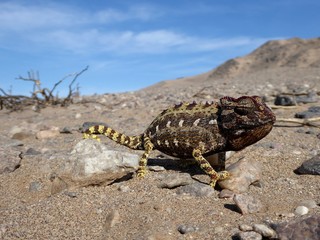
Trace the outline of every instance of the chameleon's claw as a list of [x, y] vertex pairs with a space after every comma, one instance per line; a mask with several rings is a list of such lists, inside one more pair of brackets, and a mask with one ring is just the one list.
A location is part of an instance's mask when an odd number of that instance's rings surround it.
[[216, 176], [218, 178], [212, 178], [210, 182], [210, 186], [214, 188], [217, 182], [218, 181], [228, 179], [230, 177], [230, 173], [227, 171], [222, 171], [218, 172]]
[[137, 177], [141, 179], [142, 178], [144, 178], [146, 174], [146, 170], [144, 169], [139, 169], [137, 172]]
[[229, 178], [230, 177], [230, 173], [227, 171], [222, 171], [218, 172], [218, 180], [224, 180]]

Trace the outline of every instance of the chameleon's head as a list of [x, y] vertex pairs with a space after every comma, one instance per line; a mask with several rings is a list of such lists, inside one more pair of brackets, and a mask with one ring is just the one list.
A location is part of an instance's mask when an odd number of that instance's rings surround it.
[[221, 113], [220, 118], [221, 116], [220, 123], [221, 127], [225, 132], [228, 139], [228, 144], [231, 150], [239, 150], [244, 148], [258, 141], [267, 135], [271, 130], [274, 123], [276, 119], [274, 114], [268, 106], [264, 103], [260, 97], [256, 96], [243, 96], [237, 99], [229, 97], [224, 97], [220, 99]]

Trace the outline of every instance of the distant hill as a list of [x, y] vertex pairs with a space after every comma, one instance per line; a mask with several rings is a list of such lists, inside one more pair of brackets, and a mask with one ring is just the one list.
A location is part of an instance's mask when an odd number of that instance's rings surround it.
[[252, 72], [270, 68], [287, 67], [303, 68], [310, 67], [320, 67], [320, 38], [304, 40], [299, 38], [293, 38], [286, 40], [276, 40], [267, 42], [249, 54], [243, 57], [236, 58], [229, 60], [210, 72], [209, 78], [215, 77], [224, 78], [228, 78]]
[[174, 80], [162, 81], [143, 90], [151, 90], [155, 88], [169, 89], [172, 88], [179, 88], [187, 86], [191, 86], [207, 84], [211, 84], [215, 81], [220, 81], [224, 79], [233, 79], [247, 77], [258, 74], [260, 78], [256, 81], [262, 81], [268, 78], [264, 71], [274, 72], [273, 77], [276, 81], [278, 81], [275, 76], [283, 76], [284, 69], [292, 69], [292, 74], [304, 72], [304, 71], [308, 72], [308, 69], [313, 69], [320, 68], [320, 38], [307, 39], [293, 38], [292, 39], [282, 40], [277, 40], [269, 41], [264, 44], [249, 54], [242, 57], [238, 57], [227, 61], [216, 68], [208, 72], [194, 76]]

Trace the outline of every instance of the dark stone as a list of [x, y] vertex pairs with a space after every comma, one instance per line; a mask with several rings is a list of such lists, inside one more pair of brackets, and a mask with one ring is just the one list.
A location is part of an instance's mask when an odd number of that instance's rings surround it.
[[276, 96], [274, 103], [275, 105], [288, 106], [295, 106], [296, 104], [296, 102], [294, 98], [290, 96], [281, 95], [277, 95], [279, 96]]
[[38, 151], [33, 148], [29, 148], [23, 155], [38, 155], [42, 153]]
[[31, 182], [29, 186], [29, 192], [36, 192], [40, 191], [42, 187], [40, 182], [34, 181], [36, 182]]
[[318, 101], [319, 99], [319, 98], [316, 92], [309, 92], [311, 93], [308, 93], [308, 95], [304, 96], [305, 95], [299, 96], [296, 97], [296, 102], [299, 103], [314, 103]]
[[284, 240], [319, 240], [320, 238], [320, 216], [314, 215], [309, 217], [300, 219], [285, 223], [282, 223], [274, 226], [275, 230], [277, 233], [279, 239]]
[[300, 118], [304, 119], [307, 118], [320, 117], [320, 106], [312, 106], [311, 108], [310, 106], [308, 110], [303, 112], [297, 113], [295, 115], [296, 118]]
[[64, 192], [65, 195], [71, 197], [72, 198], [76, 198], [77, 197], [77, 193], [75, 192], [71, 192], [68, 191]]
[[182, 186], [177, 188], [177, 194], [188, 194], [192, 196], [201, 197], [209, 197], [214, 195], [215, 194], [215, 190], [210, 186], [208, 184], [198, 183], [200, 182], [196, 182], [189, 185]]
[[320, 154], [319, 154], [314, 157], [304, 162], [300, 167], [295, 170], [295, 173], [300, 174], [307, 174], [316, 175], [320, 175]]
[[61, 131], [60, 129], [60, 133], [69, 134], [73, 133], [72, 132], [72, 129], [68, 127], [64, 127]]
[[236, 194], [233, 199], [236, 205], [239, 209], [242, 214], [249, 214], [253, 213], [262, 212], [265, 210], [265, 207], [264, 207], [259, 199], [253, 197], [253, 196], [242, 194]]
[[20, 167], [21, 159], [21, 152], [12, 148], [6, 147], [8, 148], [0, 146], [0, 174], [6, 173], [10, 173], [14, 171], [18, 168]]

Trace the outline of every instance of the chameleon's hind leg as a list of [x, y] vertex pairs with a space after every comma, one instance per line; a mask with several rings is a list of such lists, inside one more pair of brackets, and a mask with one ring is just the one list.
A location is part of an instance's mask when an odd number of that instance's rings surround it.
[[229, 172], [226, 171], [216, 172], [209, 163], [202, 155], [201, 150], [197, 149], [194, 149], [192, 153], [192, 154], [195, 159], [199, 164], [201, 168], [206, 174], [210, 176], [210, 186], [214, 188], [218, 180], [222, 180], [226, 179], [230, 176]]
[[150, 140], [150, 138], [149, 137], [145, 135], [144, 138], [144, 147], [145, 151], [141, 157], [139, 162], [139, 166], [137, 172], [137, 177], [141, 177], [140, 178], [144, 177], [147, 171], [147, 163], [148, 157], [152, 150], [153, 150], [154, 146]]

